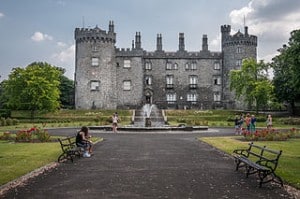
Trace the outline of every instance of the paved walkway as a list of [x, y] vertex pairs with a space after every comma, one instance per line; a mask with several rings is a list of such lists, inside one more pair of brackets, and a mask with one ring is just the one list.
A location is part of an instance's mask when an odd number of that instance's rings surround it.
[[56, 168], [49, 171], [30, 180], [24, 186], [8, 191], [4, 198], [20, 198], [24, 199], [45, 198], [119, 198], [123, 199], [148, 198], [178, 198], [182, 199], [197, 198], [213, 199], [218, 198], [291, 198], [285, 190], [277, 185], [269, 184], [264, 185], [263, 188], [258, 188], [258, 184], [254, 176], [246, 179], [242, 172], [235, 172], [233, 159], [227, 155], [202, 142], [195, 140], [196, 137], [205, 135], [205, 133], [193, 134], [184, 132], [180, 133], [139, 133], [127, 133], [123, 132], [115, 134], [109, 133], [94, 133], [98, 136], [104, 137], [104, 141], [95, 145], [94, 155], [90, 158], [84, 158], [76, 159], [73, 164], [69, 162], [60, 164]]

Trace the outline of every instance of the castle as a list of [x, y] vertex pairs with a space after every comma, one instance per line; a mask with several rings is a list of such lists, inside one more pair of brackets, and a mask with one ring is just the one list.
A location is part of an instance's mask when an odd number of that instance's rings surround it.
[[162, 34], [157, 34], [156, 50], [152, 52], [147, 51], [142, 48], [141, 32], [137, 32], [131, 48], [125, 49], [116, 48], [116, 34], [114, 30], [114, 23], [110, 20], [108, 30], [108, 32], [97, 27], [93, 28], [75, 28], [75, 35], [76, 46], [75, 59], [75, 105], [76, 109], [97, 109], [138, 108], [147, 103], [151, 103], [155, 104], [160, 108], [181, 108], [208, 109], [223, 108], [228, 109], [241, 108], [242, 104], [240, 104], [234, 100], [234, 95], [229, 88], [229, 74], [230, 70], [241, 68], [242, 60], [246, 58], [257, 58], [257, 37], [248, 34], [248, 27], [244, 27], [244, 33], [239, 31], [231, 36], [231, 25], [225, 25], [221, 26], [221, 52], [213, 52], [209, 50], [207, 34], [202, 36], [202, 49], [193, 53], [185, 49], [184, 33], [179, 33], [179, 43], [178, 50], [173, 52], [167, 52], [163, 50]]

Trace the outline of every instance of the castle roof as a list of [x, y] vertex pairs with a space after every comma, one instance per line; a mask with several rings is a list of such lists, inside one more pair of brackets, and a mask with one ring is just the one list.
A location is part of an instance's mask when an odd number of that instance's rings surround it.
[[240, 32], [240, 30], [235, 34], [234, 33], [233, 37], [243, 37], [244, 35], [244, 34]]

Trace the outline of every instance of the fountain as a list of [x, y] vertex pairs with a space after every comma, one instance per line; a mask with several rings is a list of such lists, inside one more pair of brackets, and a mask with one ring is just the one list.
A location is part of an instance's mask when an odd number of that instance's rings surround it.
[[148, 104], [145, 104], [143, 107], [144, 116], [145, 120], [145, 127], [151, 127], [151, 121], [150, 117], [153, 105], [151, 104], [152, 105]]

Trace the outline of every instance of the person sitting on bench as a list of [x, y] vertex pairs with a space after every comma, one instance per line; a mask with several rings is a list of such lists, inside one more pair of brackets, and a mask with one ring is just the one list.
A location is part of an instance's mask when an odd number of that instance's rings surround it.
[[76, 139], [76, 146], [84, 148], [85, 151], [84, 152], [83, 157], [90, 157], [92, 152], [92, 141], [89, 140], [90, 136], [88, 134], [88, 128], [85, 126], [84, 125], [78, 133], [77, 132]]

